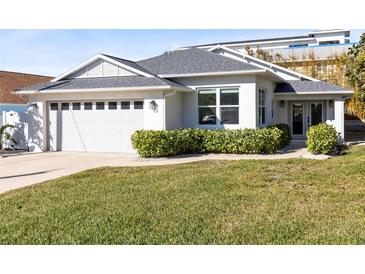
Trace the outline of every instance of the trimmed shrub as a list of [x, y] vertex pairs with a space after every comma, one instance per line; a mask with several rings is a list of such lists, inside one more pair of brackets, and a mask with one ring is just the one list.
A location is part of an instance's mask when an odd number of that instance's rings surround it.
[[271, 128], [247, 129], [241, 130], [205, 130], [201, 129], [163, 130], [140, 130], [135, 132], [131, 137], [133, 146], [142, 157], [158, 157], [171, 156], [188, 153], [199, 153], [203, 152], [210, 153], [256, 154], [263, 153], [273, 153], [281, 148], [283, 133], [280, 129], [275, 127]]
[[267, 127], [270, 128], [276, 127], [283, 132], [283, 135], [281, 143], [281, 147], [284, 147], [290, 144], [292, 138], [289, 125], [282, 123], [283, 124], [278, 124], [271, 126]]
[[307, 134], [307, 139], [306, 143], [308, 151], [317, 154], [325, 154], [329, 155], [332, 154], [336, 154], [336, 147], [339, 143], [339, 139], [336, 130], [333, 126], [323, 123], [313, 126], [307, 131], [306, 136]]

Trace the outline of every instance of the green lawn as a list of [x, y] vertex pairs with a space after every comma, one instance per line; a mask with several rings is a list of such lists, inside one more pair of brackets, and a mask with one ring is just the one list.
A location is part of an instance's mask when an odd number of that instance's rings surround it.
[[348, 154], [324, 161], [305, 160], [247, 161], [211, 161], [180, 165], [155, 167], [109, 168], [94, 169], [41, 184], [0, 195], [0, 244], [365, 244], [365, 146], [352, 148]]

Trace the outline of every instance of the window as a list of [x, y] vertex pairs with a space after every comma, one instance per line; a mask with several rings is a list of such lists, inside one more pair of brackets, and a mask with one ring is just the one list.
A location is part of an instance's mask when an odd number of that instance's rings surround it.
[[58, 110], [58, 103], [51, 103], [50, 106], [50, 110], [54, 111], [57, 110]]
[[69, 103], [62, 103], [61, 105], [61, 109], [64, 110], [69, 110]]
[[320, 45], [336, 44], [338, 44], [341, 42], [339, 40], [334, 40], [330, 41], [320, 41], [319, 44]]
[[309, 45], [307, 44], [291, 44], [293, 45], [289, 45], [289, 48], [303, 47], [307, 47]]
[[130, 109], [130, 102], [128, 101], [122, 101], [121, 104], [121, 109], [125, 110], [126, 109]]
[[105, 108], [105, 103], [103, 102], [96, 102], [96, 109], [99, 110], [104, 110]]
[[237, 89], [221, 89], [220, 92], [220, 118], [221, 124], [238, 124], [239, 122], [239, 90]]
[[205, 125], [230, 124], [239, 124], [239, 88], [225, 88], [217, 89], [204, 89], [198, 90], [198, 107], [199, 125]]
[[134, 109], [143, 109], [143, 101], [135, 101], [134, 104]]
[[84, 110], [92, 110], [92, 102], [85, 102], [84, 105]]
[[78, 101], [77, 103], [72, 103], [72, 109], [75, 110], [80, 110], [81, 109], [81, 105]]
[[205, 89], [203, 90], [199, 90], [198, 93], [198, 108], [199, 120], [199, 124], [205, 125], [209, 125], [211, 124], [215, 125], [217, 120], [216, 113], [216, 89]]
[[109, 102], [108, 105], [108, 109], [111, 110], [116, 110], [117, 108], [117, 102]]
[[266, 116], [265, 97], [265, 90], [263, 89], [259, 89], [259, 100], [258, 104], [259, 112], [259, 124], [261, 125], [265, 124], [266, 120]]

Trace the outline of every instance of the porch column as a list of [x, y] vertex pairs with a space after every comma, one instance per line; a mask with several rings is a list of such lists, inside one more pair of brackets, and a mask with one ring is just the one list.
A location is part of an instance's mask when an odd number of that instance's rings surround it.
[[340, 133], [341, 137], [344, 138], [344, 100], [340, 99], [342, 100], [335, 100], [334, 106], [335, 116], [334, 114], [335, 121], [334, 125], [338, 133]]

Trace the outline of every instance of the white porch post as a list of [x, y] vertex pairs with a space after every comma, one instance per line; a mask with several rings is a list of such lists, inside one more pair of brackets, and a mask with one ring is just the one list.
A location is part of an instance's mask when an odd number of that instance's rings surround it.
[[335, 110], [335, 121], [334, 125], [338, 133], [340, 133], [341, 137], [344, 138], [344, 100], [340, 99], [338, 100], [336, 99], [334, 104]]

